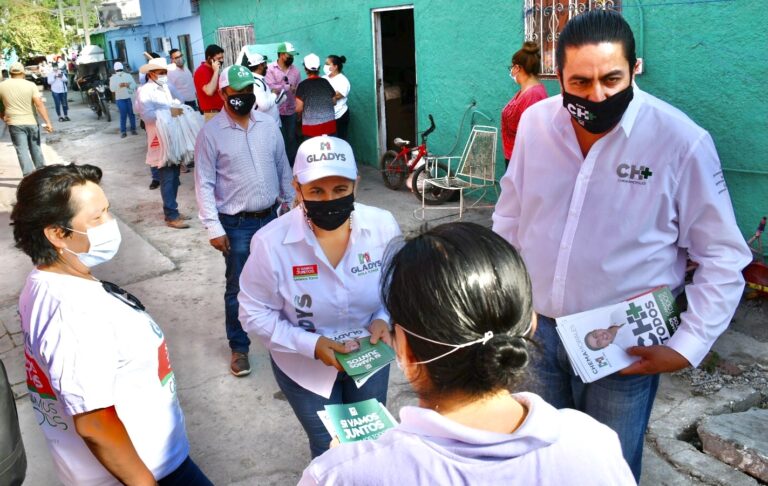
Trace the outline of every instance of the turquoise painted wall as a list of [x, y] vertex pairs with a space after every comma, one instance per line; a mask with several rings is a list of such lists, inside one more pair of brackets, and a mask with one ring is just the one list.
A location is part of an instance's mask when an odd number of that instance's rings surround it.
[[[524, 34], [522, 0], [414, 0], [410, 3], [379, 0], [296, 0], [289, 2], [273, 0], [200, 0], [200, 14], [205, 45], [214, 42], [217, 27], [253, 24], [257, 43], [292, 41], [302, 55], [312, 51], [323, 57], [331, 53], [348, 57], [345, 72], [353, 86], [349, 101], [352, 115], [350, 138], [362, 163], [376, 165], [378, 160], [377, 125], [371, 9], [410, 4], [414, 7], [418, 88], [418, 117], [421, 130], [427, 126], [427, 113], [433, 113], [439, 129], [429, 138], [432, 153], [460, 152], [468, 134], [471, 112], [476, 109], [492, 117], [490, 122], [475, 114], [475, 123], [499, 126], [499, 112], [516, 90], [506, 71], [512, 54], [520, 47]], [[641, 88], [677, 106], [712, 133], [726, 171], [726, 177], [743, 234], [752, 234], [760, 217], [768, 212], [768, 101], [763, 84], [768, 77], [768, 48], [763, 29], [768, 23], [768, 9], [756, 8], [753, 0], [624, 0], [624, 15], [632, 26], [647, 70], [637, 81]], [[557, 81], [544, 81], [550, 95], [560, 92]], [[504, 167], [499, 143], [498, 171]], [[462, 132], [457, 129], [465, 112], [467, 116]], [[467, 110], [474, 99], [475, 107]]]

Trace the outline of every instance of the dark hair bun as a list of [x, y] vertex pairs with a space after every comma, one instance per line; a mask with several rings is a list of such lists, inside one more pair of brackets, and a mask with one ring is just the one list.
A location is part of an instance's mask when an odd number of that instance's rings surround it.
[[495, 336], [485, 344], [477, 344], [478, 348], [477, 363], [479, 369], [483, 371], [489, 383], [504, 384], [508, 386], [514, 383], [517, 374], [524, 369], [528, 362], [529, 355], [526, 343], [522, 337], [505, 334]]
[[524, 52], [536, 55], [540, 55], [540, 49], [539, 45], [535, 42], [531, 41], [526, 41], [523, 45], [522, 49]]
[[346, 57], [342, 55], [339, 59], [342, 64], [346, 63], [347, 59]]

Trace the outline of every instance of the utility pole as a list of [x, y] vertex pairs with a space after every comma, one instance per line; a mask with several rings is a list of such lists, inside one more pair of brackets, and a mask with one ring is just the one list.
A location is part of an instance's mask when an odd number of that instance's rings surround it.
[[60, 24], [60, 26], [62, 33], [65, 33], [64, 13], [63, 9], [62, 0], [58, 0], [58, 13]]
[[88, 16], [89, 16], [89, 10], [88, 4], [90, 3], [89, 0], [80, 0], [80, 7], [83, 23], [84, 41], [86, 46], [91, 45], [90, 38], [90, 32]]

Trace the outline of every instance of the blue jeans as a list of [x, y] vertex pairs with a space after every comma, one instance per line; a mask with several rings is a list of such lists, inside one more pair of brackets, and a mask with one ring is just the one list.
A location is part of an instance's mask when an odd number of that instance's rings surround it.
[[58, 93], [52, 92], [52, 96], [55, 104], [55, 109], [57, 116], [61, 117], [62, 109], [65, 117], [68, 115], [68, 109], [67, 92], [62, 93]]
[[120, 113], [120, 132], [125, 135], [126, 131], [126, 119], [130, 119], [130, 126], [133, 133], [136, 129], [136, 121], [135, 116], [133, 110], [132, 103], [130, 97], [125, 99], [117, 100], [116, 103]]
[[41, 144], [40, 129], [38, 125], [8, 125], [8, 129], [18, 158], [23, 175], [27, 175], [36, 169], [44, 166], [45, 162], [41, 148]]
[[311, 455], [313, 459], [328, 450], [331, 438], [317, 414], [318, 410], [323, 410], [325, 405], [332, 404], [353, 403], [373, 398], [386, 405], [386, 400], [390, 367], [381, 370], [372, 377], [359, 389], [346, 373], [338, 373], [330, 397], [327, 399], [304, 388], [289, 377], [271, 360], [272, 369], [277, 383], [283, 392], [302, 426], [308, 435]]
[[180, 466], [168, 475], [158, 481], [159, 486], [213, 486], [213, 484], [192, 460], [188, 455]]
[[290, 166], [293, 167], [294, 161], [298, 148], [298, 141], [296, 129], [297, 117], [296, 113], [289, 115], [280, 115], [282, 125], [280, 129], [283, 137], [286, 153]]
[[269, 215], [264, 218], [248, 218], [223, 214], [219, 213], [219, 219], [229, 240], [230, 250], [228, 254], [224, 255], [225, 263], [225, 275], [226, 281], [224, 298], [225, 306], [225, 323], [226, 333], [230, 348], [234, 352], [248, 353], [251, 341], [248, 337], [247, 332], [243, 329], [238, 317], [239, 309], [238, 294], [240, 290], [239, 285], [240, 274], [250, 254], [250, 245], [253, 235], [264, 226], [275, 218], [277, 206], [274, 206]]
[[163, 209], [166, 221], [172, 221], [179, 218], [178, 204], [176, 200], [180, 181], [179, 179], [180, 169], [178, 165], [172, 165], [159, 168], [158, 171], [160, 183], [160, 190], [163, 203]]
[[539, 315], [535, 339], [540, 348], [531, 352], [531, 357], [529, 390], [538, 394], [557, 409], [570, 408], [584, 412], [612, 429], [618, 434], [624, 457], [638, 482], [640, 477], [644, 436], [647, 427], [659, 381], [659, 375], [637, 375], [623, 376], [616, 374], [610, 375], [589, 384], [583, 383], [573, 371], [565, 350], [557, 334], [555, 320]]
[[151, 177], [152, 181], [160, 181], [160, 176], [159, 169], [155, 167], [151, 166], [150, 167]]

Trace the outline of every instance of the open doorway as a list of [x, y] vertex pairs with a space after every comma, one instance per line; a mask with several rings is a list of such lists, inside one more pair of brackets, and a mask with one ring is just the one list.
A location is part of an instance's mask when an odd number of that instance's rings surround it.
[[390, 8], [373, 10], [375, 58], [379, 145], [380, 153], [394, 147], [393, 138], [400, 137], [416, 143], [416, 108], [417, 92], [413, 6], [401, 6]]

